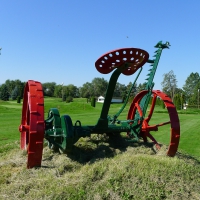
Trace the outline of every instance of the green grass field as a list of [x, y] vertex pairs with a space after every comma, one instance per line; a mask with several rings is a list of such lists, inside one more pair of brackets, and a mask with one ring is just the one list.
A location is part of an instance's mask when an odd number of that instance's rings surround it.
[[[97, 103], [95, 108], [91, 107], [89, 102], [88, 104], [85, 99], [75, 99], [74, 102], [70, 103], [61, 102], [60, 99], [45, 98], [45, 119], [47, 116], [48, 110], [51, 108], [58, 108], [61, 115], [67, 114], [71, 116], [73, 123], [77, 120], [81, 121], [82, 125], [95, 125], [100, 115], [102, 107], [102, 103]], [[179, 150], [196, 157], [200, 157], [200, 123], [200, 112], [187, 111], [185, 112], [180, 112], [179, 115], [181, 130], [181, 134], [180, 141]], [[0, 104], [0, 151], [3, 152], [3, 145], [8, 144], [15, 141], [19, 141], [20, 135], [18, 128], [21, 120], [21, 116], [22, 104], [18, 104], [13, 101], [5, 102], [1, 101]], [[170, 126], [164, 126], [160, 127], [159, 131], [154, 133], [153, 134], [159, 142], [168, 145], [170, 137]], [[164, 110], [162, 108], [156, 107], [154, 114], [151, 120], [151, 124], [157, 124], [168, 120], [168, 113]], [[122, 104], [111, 104], [109, 115], [114, 115], [120, 108]], [[120, 116], [120, 119], [125, 119], [129, 108], [128, 104]]]
[[[199, 125], [200, 119], [200, 112], [196, 110], [179, 111], [179, 115], [181, 130], [180, 144], [176, 157], [170, 158], [165, 155], [170, 136], [170, 125], [161, 127], [158, 132], [153, 134], [158, 141], [163, 144], [161, 149], [157, 154], [154, 148], [135, 143], [131, 144], [124, 143], [122, 140], [110, 141], [102, 135], [98, 138], [95, 134], [90, 138], [81, 138], [75, 145], [75, 152], [71, 155], [60, 154], [51, 151], [47, 146], [45, 141], [41, 168], [26, 169], [26, 152], [19, 149], [20, 132], [18, 130], [21, 119], [22, 104], [18, 104], [13, 101], [6, 102], [0, 101], [0, 199], [65, 199], [69, 200], [98, 199], [122, 199], [126, 200], [130, 199], [178, 199], [183, 199], [200, 200], [200, 192], [199, 188], [200, 184], [200, 129]], [[45, 98], [45, 119], [50, 108], [58, 108], [61, 115], [67, 114], [71, 116], [73, 123], [77, 120], [81, 121], [83, 125], [95, 125], [101, 113], [102, 104], [97, 103], [95, 109], [88, 104], [85, 99], [74, 99], [74, 102], [68, 104], [57, 99], [51, 98]], [[168, 115], [166, 111], [159, 107], [157, 107], [150, 123], [157, 124], [161, 122], [168, 121]], [[121, 106], [120, 104], [111, 104], [109, 115], [115, 114]], [[125, 119], [129, 108], [129, 105], [121, 115], [119, 119]]]

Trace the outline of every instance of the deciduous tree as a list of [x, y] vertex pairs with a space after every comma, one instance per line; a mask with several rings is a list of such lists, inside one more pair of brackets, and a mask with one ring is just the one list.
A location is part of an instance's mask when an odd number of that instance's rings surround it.
[[88, 82], [84, 83], [82, 87], [79, 88], [80, 96], [84, 98], [90, 98], [92, 95], [92, 84]]
[[99, 95], [105, 96], [106, 90], [107, 90], [108, 82], [103, 78], [94, 78], [91, 83], [91, 87], [92, 91], [91, 90], [92, 96], [96, 97], [101, 96]]
[[191, 104], [196, 104], [197, 100], [198, 89], [200, 89], [200, 77], [198, 72], [194, 73], [192, 72], [187, 78], [184, 85], [183, 84], [183, 88], [187, 101]]
[[53, 97], [56, 84], [55, 82], [47, 82], [42, 84], [44, 95], [45, 96]]
[[163, 74], [163, 78], [164, 77], [162, 82], [161, 83], [162, 87], [162, 91], [166, 93], [168, 95], [169, 95], [173, 102], [174, 99], [175, 91], [177, 87], [177, 81], [176, 76], [173, 71], [172, 69], [170, 72]]

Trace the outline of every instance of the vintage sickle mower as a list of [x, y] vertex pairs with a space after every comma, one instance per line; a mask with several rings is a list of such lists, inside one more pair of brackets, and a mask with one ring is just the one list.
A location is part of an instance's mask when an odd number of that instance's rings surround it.
[[[178, 115], [175, 107], [169, 96], [158, 90], [153, 90], [154, 85], [153, 80], [161, 55], [163, 49], [169, 48], [169, 44], [167, 41], [164, 45], [161, 41], [154, 47], [158, 49], [155, 52], [154, 59], [150, 60], [147, 52], [141, 49], [135, 48], [126, 48], [114, 50], [107, 53], [100, 57], [95, 63], [96, 69], [101, 73], [106, 74], [114, 71], [111, 76], [106, 93], [105, 99], [99, 119], [95, 125], [82, 126], [80, 121], [78, 120], [73, 124], [69, 115], [60, 116], [58, 109], [52, 108], [49, 110], [47, 120], [44, 119], [44, 100], [42, 86], [40, 82], [29, 80], [26, 84], [24, 92], [22, 114], [21, 124], [18, 129], [21, 133], [21, 149], [27, 150], [28, 155], [27, 168], [37, 167], [41, 166], [43, 147], [43, 143], [44, 137], [48, 142], [50, 148], [57, 149], [63, 152], [67, 153], [71, 151], [74, 144], [82, 137], [92, 136], [90, 134], [113, 134], [119, 134], [122, 132], [127, 132], [127, 136], [132, 140], [139, 141], [140, 138], [146, 143], [148, 138], [154, 143], [156, 148], [159, 150], [160, 146], [156, 140], [150, 132], [153, 131], [157, 131], [159, 126], [170, 124], [171, 126], [171, 133], [169, 146], [166, 154], [169, 156], [174, 156], [178, 148], [180, 133], [180, 127]], [[129, 75], [133, 74], [138, 70], [139, 72], [133, 84], [121, 109], [113, 116], [108, 116], [109, 109], [117, 81], [120, 74]], [[142, 66], [146, 63], [150, 63], [150, 67], [145, 89], [135, 96], [129, 109], [127, 119], [123, 120], [117, 119], [127, 104], [131, 92], [142, 70]], [[158, 97], [162, 99], [169, 114], [169, 121], [154, 125], [149, 124], [151, 118], [155, 107], [156, 101]], [[152, 98], [152, 102], [148, 116], [145, 116], [149, 103]]]

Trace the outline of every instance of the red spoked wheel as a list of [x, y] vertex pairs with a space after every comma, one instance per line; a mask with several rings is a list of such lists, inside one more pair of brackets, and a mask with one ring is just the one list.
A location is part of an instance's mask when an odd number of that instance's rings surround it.
[[19, 130], [21, 133], [21, 149], [26, 150], [27, 150], [28, 156], [27, 164], [27, 168], [37, 167], [41, 166], [42, 155], [43, 147], [43, 143], [45, 127], [44, 120], [44, 100], [42, 86], [40, 82], [29, 80], [26, 84], [24, 91], [23, 102], [22, 112], [21, 125], [19, 126]]
[[117, 49], [109, 52], [103, 55], [95, 62], [95, 66], [96, 68], [100, 73], [107, 74], [114, 70], [114, 69], [119, 67], [126, 63], [128, 66], [122, 73], [125, 75], [131, 75], [134, 73], [148, 61], [149, 56], [148, 52], [147, 52], [144, 50], [136, 48], [124, 48], [120, 49]]
[[[169, 147], [167, 153], [168, 156], [174, 156], [176, 153], [178, 148], [180, 136], [180, 127], [179, 118], [175, 107], [171, 99], [164, 93], [158, 90], [153, 90], [152, 93], [153, 97], [152, 102], [148, 116], [143, 120], [142, 127], [140, 132], [140, 136], [143, 138], [144, 142], [147, 142], [147, 138], [151, 139], [156, 146], [156, 147], [159, 151], [160, 147], [160, 146], [156, 140], [150, 132], [151, 131], [158, 131], [158, 127], [161, 126], [169, 124], [171, 125], [171, 131], [170, 142]], [[158, 96], [162, 99], [169, 114], [169, 121], [168, 121], [154, 125], [149, 125], [150, 120], [151, 120], [154, 110], [157, 98]], [[137, 111], [141, 118], [143, 115], [141, 107], [140, 109], [140, 104], [139, 104], [142, 99], [148, 92], [147, 90], [140, 92], [134, 99], [130, 107], [127, 118], [133, 120]]]

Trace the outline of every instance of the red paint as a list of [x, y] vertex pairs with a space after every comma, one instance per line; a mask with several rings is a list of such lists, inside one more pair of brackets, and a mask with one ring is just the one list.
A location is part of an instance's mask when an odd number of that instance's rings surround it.
[[[148, 115], [143, 121], [143, 122], [140, 134], [144, 141], [145, 142], [147, 142], [147, 138], [149, 138], [153, 141], [157, 148], [158, 149], [160, 149], [160, 146], [156, 140], [151, 134], [150, 131], [158, 131], [158, 127], [161, 126], [168, 124], [171, 124], [171, 128], [170, 133], [171, 134], [169, 147], [167, 153], [168, 156], [174, 156], [176, 153], [178, 148], [180, 136], [180, 124], [178, 115], [175, 107], [171, 99], [164, 93], [158, 90], [154, 90], [152, 91], [153, 97], [152, 104]], [[149, 122], [153, 114], [157, 97], [159, 97], [162, 99], [169, 114], [169, 120], [168, 122], [164, 122], [160, 124], [153, 125], [149, 125]], [[134, 119], [137, 109], [141, 118], [143, 115], [141, 108], [138, 107], [140, 102], [142, 99], [148, 92], [149, 91], [145, 90], [136, 95], [136, 96], [133, 100], [128, 113], [127, 119]]]
[[26, 85], [25, 87], [23, 101], [22, 115], [21, 124], [19, 127], [19, 131], [21, 132], [21, 149], [27, 150], [28, 156], [27, 164], [27, 168], [33, 168], [31, 167], [41, 166], [42, 155], [43, 147], [43, 142], [45, 129], [44, 118], [44, 100], [42, 87], [41, 83], [35, 81], [29, 80]]
[[109, 52], [101, 56], [95, 63], [96, 68], [100, 73], [107, 74], [114, 70], [116, 68], [121, 67], [124, 63], [128, 64], [128, 68], [125, 69], [122, 73], [125, 75], [131, 75], [134, 73], [141, 67], [146, 63], [149, 57], [149, 54], [145, 51], [141, 49], [135, 48], [124, 48], [120, 49], [117, 49]]

